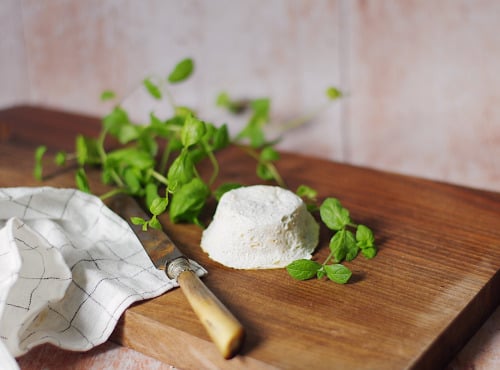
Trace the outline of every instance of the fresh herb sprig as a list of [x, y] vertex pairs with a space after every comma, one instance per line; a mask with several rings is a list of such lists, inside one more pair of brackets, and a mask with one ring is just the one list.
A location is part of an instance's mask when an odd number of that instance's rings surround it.
[[[350, 212], [342, 206], [339, 200], [335, 198], [328, 198], [324, 200], [319, 209], [321, 219], [328, 228], [334, 232], [329, 244], [330, 253], [323, 263], [319, 263], [315, 261], [306, 259], [300, 259], [292, 262], [286, 268], [290, 276], [298, 280], [307, 280], [316, 277], [320, 279], [325, 277], [339, 284], [346, 284], [352, 276], [352, 272], [345, 266], [340, 263], [344, 261], [351, 261], [357, 257], [360, 250], [367, 259], [375, 257], [377, 250], [373, 233], [367, 226], [353, 223], [350, 216]], [[314, 190], [303, 186], [298, 189], [297, 193], [300, 195], [315, 195]]]

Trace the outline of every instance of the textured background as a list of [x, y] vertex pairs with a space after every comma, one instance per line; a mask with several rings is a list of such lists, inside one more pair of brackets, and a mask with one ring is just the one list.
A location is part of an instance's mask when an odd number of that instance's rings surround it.
[[[220, 123], [227, 121], [233, 132], [243, 123], [226, 115], [213, 104], [219, 91], [225, 90], [236, 97], [271, 97], [273, 102], [273, 123], [281, 123], [312, 110], [324, 103], [324, 89], [334, 84], [346, 92], [346, 98], [332, 105], [311, 123], [287, 134], [280, 148], [345, 162], [496, 191], [500, 191], [500, 2], [493, 0], [411, 0], [407, 1], [319, 0], [314, 1], [282, 0], [143, 1], [93, 0], [0, 0], [0, 108], [27, 103], [101, 116], [111, 108], [98, 100], [101, 91], [110, 88], [126, 98], [124, 104], [139, 121], [152, 109], [161, 110], [165, 108], [153, 106], [138, 87], [143, 78], [150, 75], [165, 76], [177, 61], [187, 56], [193, 57], [197, 65], [193, 79], [172, 89], [177, 102], [195, 107], [204, 119]], [[55, 362], [46, 368], [58, 368], [65, 358], [81, 368], [167, 368], [128, 349], [108, 345], [87, 354], [72, 354], [43, 347], [21, 360], [24, 369], [38, 368], [41, 358]], [[495, 368], [500, 360], [498, 349], [499, 314], [499, 309], [455, 360], [451, 368]]]
[[83, 2], [58, 0], [1, 0], [0, 8], [0, 108], [22, 103], [31, 103], [97, 115], [105, 114], [111, 106], [98, 100], [101, 91], [110, 87], [126, 98], [125, 105], [138, 121], [154, 107], [138, 87], [145, 75], [165, 76], [175, 63], [186, 56], [192, 56], [198, 65], [191, 80], [172, 89], [177, 102], [195, 107], [203, 118], [219, 123], [228, 121], [233, 133], [243, 122], [226, 115], [213, 103], [219, 91], [225, 90], [236, 97], [271, 97], [273, 102], [273, 123], [278, 124], [308, 112], [325, 103], [324, 89], [334, 84], [346, 92], [347, 98], [332, 105], [311, 123], [287, 134], [280, 148], [350, 163], [492, 190], [500, 191], [500, 25], [500, 2], [492, 0], [392, 1], [337, 0], [296, 1], [278, 0], [230, 1], [144, 1], [92, 0]]

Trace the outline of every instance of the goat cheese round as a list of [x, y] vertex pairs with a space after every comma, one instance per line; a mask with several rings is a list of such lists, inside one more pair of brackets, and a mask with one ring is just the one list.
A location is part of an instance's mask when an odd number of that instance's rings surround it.
[[256, 269], [281, 268], [298, 259], [311, 258], [312, 254], [318, 243], [319, 235], [319, 226], [307, 209], [302, 199], [290, 191], [277, 186], [255, 185], [235, 189], [227, 192], [221, 197], [212, 222], [202, 235], [201, 246], [210, 258], [226, 266], [241, 269]]

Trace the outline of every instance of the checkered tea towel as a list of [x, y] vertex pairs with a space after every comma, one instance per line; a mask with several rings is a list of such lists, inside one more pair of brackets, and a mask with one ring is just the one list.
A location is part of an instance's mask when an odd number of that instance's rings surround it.
[[[128, 224], [104, 205], [97, 197], [72, 189], [59, 189], [48, 187], [31, 188], [0, 188], [0, 364], [7, 369], [18, 369], [15, 358], [26, 353], [30, 348], [43, 343], [51, 343], [64, 349], [85, 351], [107, 340], [124, 310], [135, 301], [153, 298], [177, 286], [176, 282], [168, 279], [164, 273], [155, 268]], [[206, 273], [199, 265], [195, 265], [198, 275]]]

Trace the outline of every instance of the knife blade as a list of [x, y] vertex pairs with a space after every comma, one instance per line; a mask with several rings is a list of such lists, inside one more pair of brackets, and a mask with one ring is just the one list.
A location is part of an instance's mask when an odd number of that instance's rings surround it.
[[109, 198], [105, 201], [109, 208], [126, 220], [140, 241], [156, 268], [163, 270], [170, 279], [176, 280], [191, 306], [207, 331], [212, 340], [224, 358], [228, 359], [236, 355], [243, 343], [245, 332], [243, 326], [198, 277], [192, 269], [188, 259], [176, 246], [164, 231], [151, 228], [143, 232], [141, 225], [134, 225], [131, 221], [131, 217], [141, 217], [145, 219], [148, 217], [146, 213], [140, 206], [135, 199], [127, 195], [120, 194]]

